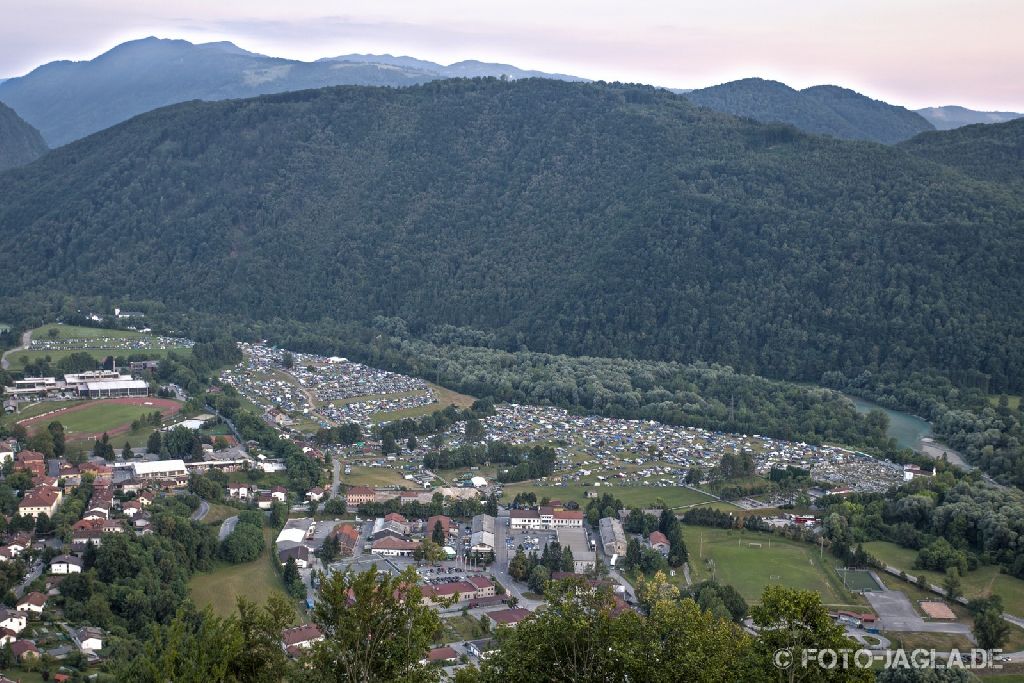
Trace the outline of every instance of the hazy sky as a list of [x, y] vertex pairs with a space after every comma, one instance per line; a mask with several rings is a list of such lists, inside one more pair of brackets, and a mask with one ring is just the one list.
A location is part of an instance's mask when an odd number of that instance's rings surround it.
[[194, 41], [229, 40], [252, 51], [304, 60], [354, 52], [405, 54], [445, 63], [471, 58], [607, 80], [635, 81], [671, 87], [699, 87], [753, 75], [780, 80], [796, 87], [833, 82], [909, 108], [953, 103], [980, 109], [1024, 110], [1024, 0], [710, 0], [706, 2], [634, 0], [516, 0], [509, 2], [446, 0], [377, 0], [373, 2], [231, 0], [0, 0], [0, 77], [21, 75], [42, 63], [58, 59], [89, 59], [123, 41], [150, 35]]

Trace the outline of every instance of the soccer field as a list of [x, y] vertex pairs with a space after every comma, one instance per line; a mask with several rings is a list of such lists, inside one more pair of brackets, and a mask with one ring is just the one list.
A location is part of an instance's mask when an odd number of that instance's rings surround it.
[[[112, 436], [128, 432], [132, 421], [144, 415], [158, 411], [165, 415], [177, 413], [181, 404], [173, 400], [154, 398], [131, 398], [77, 402], [66, 409], [24, 420], [23, 423], [30, 432], [43, 428], [50, 422], [57, 421], [63, 425], [69, 442], [81, 439], [89, 439], [106, 431]], [[51, 403], [50, 406], [59, 407], [60, 403]]]
[[876, 591], [885, 589], [877, 583], [868, 570], [860, 569], [838, 569], [837, 574], [844, 583], [846, 588], [852, 591]]
[[830, 563], [834, 560], [829, 556], [819, 557], [819, 549], [812, 545], [791, 541], [767, 534], [740, 530], [726, 530], [684, 525], [684, 535], [689, 553], [691, 570], [695, 581], [714, 578], [721, 583], [733, 585], [748, 602], [755, 603], [759, 601], [764, 588], [770, 584], [818, 592], [825, 604], [840, 605], [856, 604], [859, 600], [844, 590], [840, 581]]

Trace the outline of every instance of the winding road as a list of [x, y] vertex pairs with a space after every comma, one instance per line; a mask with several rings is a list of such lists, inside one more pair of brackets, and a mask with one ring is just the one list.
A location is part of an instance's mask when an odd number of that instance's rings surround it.
[[31, 331], [27, 331], [22, 336], [22, 346], [14, 349], [11, 349], [3, 353], [2, 357], [0, 357], [0, 368], [5, 370], [9, 368], [10, 364], [7, 357], [12, 352], [23, 350], [27, 350], [31, 342], [32, 335]]

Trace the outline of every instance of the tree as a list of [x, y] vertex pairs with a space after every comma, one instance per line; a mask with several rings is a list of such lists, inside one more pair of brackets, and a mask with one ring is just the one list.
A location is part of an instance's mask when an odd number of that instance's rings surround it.
[[93, 450], [93, 455], [108, 461], [113, 461], [115, 457], [114, 447], [110, 444], [109, 436], [105, 431], [101, 438], [95, 442]]
[[122, 450], [121, 455], [122, 459], [129, 459], [133, 457], [132, 448], [129, 442], [126, 441]]
[[688, 470], [685, 479], [686, 483], [692, 486], [698, 485], [703, 477], [702, 469], [696, 466], [691, 466]]
[[47, 430], [51, 436], [53, 444], [53, 451], [54, 456], [59, 458], [64, 456], [66, 451], [66, 436], [64, 426], [58, 421], [53, 421], [47, 424]]
[[336, 534], [330, 534], [324, 541], [317, 553], [321, 560], [326, 564], [333, 562], [341, 556], [341, 546], [339, 538]]
[[950, 567], [947, 571], [943, 584], [947, 599], [954, 601], [962, 595], [961, 582], [961, 578], [958, 570], [954, 567]]
[[43, 453], [48, 458], [52, 458], [55, 454], [55, 448], [53, 436], [50, 430], [40, 430], [28, 439], [27, 446], [28, 449]]
[[398, 452], [398, 447], [394, 435], [389, 431], [383, 434], [381, 447], [383, 455], [387, 455]]
[[542, 594], [545, 592], [547, 584], [550, 579], [551, 572], [545, 565], [537, 565], [530, 572], [528, 581], [528, 585], [533, 592]]
[[417, 440], [415, 435], [410, 435], [407, 440], [406, 445], [408, 451], [412, 452], [417, 448], [418, 444]]
[[497, 497], [494, 491], [491, 491], [486, 500], [484, 506], [484, 510], [485, 514], [495, 517], [498, 515], [498, 506]]
[[974, 617], [974, 634], [980, 647], [986, 650], [1000, 649], [1010, 636], [1011, 628], [1002, 617], [1000, 612], [990, 607]]
[[215, 437], [213, 444], [215, 451], [221, 451], [225, 450], [229, 447], [229, 443], [226, 437], [222, 435], [219, 435]]
[[276, 501], [272, 504], [270, 518], [272, 527], [278, 529], [284, 526], [288, 519], [288, 508], [287, 504], [279, 501]]
[[441, 626], [440, 618], [434, 609], [423, 604], [414, 567], [410, 567], [397, 576], [379, 573], [372, 567], [365, 573], [335, 572], [323, 580], [312, 618], [325, 636], [303, 657], [302, 664], [309, 667], [313, 680], [353, 683], [368, 681], [426, 681], [437, 680], [439, 673], [420, 664]]
[[160, 454], [162, 445], [161, 436], [160, 431], [154, 431], [149, 435], [147, 442], [147, 452], [151, 454]]
[[289, 557], [285, 564], [282, 577], [288, 594], [297, 599], [306, 597], [306, 589], [294, 557]]
[[294, 357], [291, 352], [285, 351], [282, 355], [282, 366], [286, 369], [291, 370], [294, 366]]
[[518, 581], [525, 581], [530, 570], [529, 561], [521, 545], [519, 546], [509, 563], [509, 575], [514, 579]]
[[444, 531], [440, 520], [437, 520], [433, 526], [431, 538], [433, 542], [439, 545], [444, 545], [446, 540]]
[[480, 441], [485, 436], [485, 429], [482, 423], [479, 419], [473, 418], [466, 421], [465, 428], [465, 437], [467, 441], [472, 442]]
[[639, 541], [635, 538], [631, 538], [628, 542], [624, 563], [627, 568], [635, 568], [640, 566], [642, 553], [642, 547]]
[[[764, 671], [773, 671], [775, 654], [781, 650], [787, 650], [793, 654], [793, 664], [782, 672], [791, 680], [833, 680], [828, 669], [811, 667], [806, 669], [799, 667], [800, 653], [810, 649], [830, 649], [855, 648], [856, 644], [846, 637], [843, 627], [833, 622], [818, 593], [770, 585], [763, 590], [761, 603], [750, 610], [754, 623], [760, 630], [760, 636], [756, 643], [756, 649], [762, 658]], [[834, 680], [853, 681], [873, 681], [873, 674], [870, 670], [850, 669], [841, 671], [841, 677]]]

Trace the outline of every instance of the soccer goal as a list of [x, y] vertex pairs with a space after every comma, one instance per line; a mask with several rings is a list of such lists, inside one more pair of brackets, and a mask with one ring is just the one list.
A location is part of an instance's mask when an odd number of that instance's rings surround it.
[[754, 548], [762, 548], [762, 543], [756, 542], [749, 542], [747, 547]]

